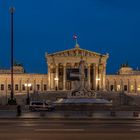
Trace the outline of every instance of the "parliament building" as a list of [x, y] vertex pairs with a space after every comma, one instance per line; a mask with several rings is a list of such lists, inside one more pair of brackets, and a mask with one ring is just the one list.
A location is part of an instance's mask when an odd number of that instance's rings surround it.
[[[80, 60], [82, 59], [86, 62], [85, 73], [87, 82], [91, 90], [97, 91], [95, 90], [114, 92], [118, 93], [116, 92], [124, 91], [131, 94], [136, 94], [140, 93], [140, 71], [138, 70], [134, 70], [126, 64], [122, 65], [117, 73], [113, 75], [107, 75], [106, 73], [106, 69], [107, 59], [109, 58], [109, 54], [102, 54], [80, 48], [80, 47], [77, 43], [74, 48], [67, 50], [62, 51], [53, 53], [52, 54], [46, 53], [45, 56], [48, 69], [48, 73], [46, 74], [34, 74], [26, 73], [22, 65], [18, 64], [15, 64], [13, 68], [14, 70], [14, 94], [18, 95], [18, 94], [26, 94], [28, 89], [30, 93], [45, 93], [49, 91], [68, 91], [73, 90], [76, 85], [76, 80], [79, 80], [75, 78], [78, 73], [78, 69]], [[0, 69], [0, 96], [6, 96], [10, 94], [11, 88], [11, 70]], [[29, 83], [31, 85], [28, 87]]]

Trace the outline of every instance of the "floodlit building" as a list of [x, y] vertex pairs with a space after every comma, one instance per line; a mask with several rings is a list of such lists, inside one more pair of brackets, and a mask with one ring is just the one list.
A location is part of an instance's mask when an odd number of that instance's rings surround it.
[[[14, 78], [14, 93], [17, 94], [27, 93], [27, 89], [29, 88], [30, 93], [31, 93], [38, 92], [36, 93], [42, 92], [46, 92], [47, 90], [47, 74], [33, 74], [25, 73], [25, 71], [22, 65], [18, 64], [19, 65], [15, 64], [13, 68]], [[0, 95], [3, 96], [10, 94], [11, 90], [11, 72], [10, 70], [2, 69], [0, 71]], [[27, 85], [29, 84], [32, 86], [28, 87], [25, 85]]]
[[[76, 81], [78, 81], [79, 65], [80, 60], [82, 59], [86, 62], [85, 73], [87, 82], [91, 90], [114, 91], [118, 92], [123, 91], [130, 93], [139, 93], [140, 91], [140, 71], [136, 70], [137, 71], [134, 70], [126, 64], [121, 66], [121, 67], [117, 74], [111, 75], [106, 75], [106, 68], [107, 60], [109, 56], [110, 55], [106, 54], [105, 55], [83, 49], [77, 44], [74, 48], [67, 50], [62, 51], [53, 53], [52, 54], [46, 53], [45, 55], [46, 61], [48, 68], [48, 73], [46, 74], [34, 74], [26, 73], [22, 65], [18, 64], [15, 64], [13, 68], [14, 70], [14, 94], [20, 94], [27, 93], [27, 89], [28, 89], [30, 93], [45, 93], [48, 91], [68, 91], [73, 89], [76, 85]], [[10, 70], [0, 69], [0, 95], [2, 96], [10, 94], [11, 88], [11, 72]], [[30, 84], [30, 87], [27, 87], [28, 84]]]
[[117, 92], [124, 91], [128, 93], [140, 93], [140, 71], [138, 70], [133, 70], [133, 68], [132, 68], [126, 64], [122, 64], [117, 74], [113, 75], [106, 75], [106, 90], [109, 91], [115, 91]]
[[82, 50], [78, 44], [75, 44], [77, 45], [73, 48], [69, 50], [65, 50], [60, 52], [58, 52], [51, 54], [47, 54], [46, 52], [46, 59], [48, 67], [48, 90], [57, 90], [55, 89], [62, 90], [72, 90], [74, 87], [75, 82], [74, 81], [79, 79], [76, 79], [76, 74], [78, 73], [79, 63], [81, 59], [85, 60], [87, 64], [87, 65], [85, 68], [86, 77], [88, 82], [89, 87], [93, 90], [105, 90], [105, 86], [106, 70], [106, 62], [108, 58], [108, 54], [104, 55], [94, 52], [83, 49]]

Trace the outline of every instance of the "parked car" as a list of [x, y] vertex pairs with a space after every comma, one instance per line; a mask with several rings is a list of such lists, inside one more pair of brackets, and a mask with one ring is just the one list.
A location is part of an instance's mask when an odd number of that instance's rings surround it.
[[51, 111], [55, 109], [54, 105], [51, 104], [46, 102], [40, 101], [31, 101], [29, 106], [29, 110], [34, 111]]

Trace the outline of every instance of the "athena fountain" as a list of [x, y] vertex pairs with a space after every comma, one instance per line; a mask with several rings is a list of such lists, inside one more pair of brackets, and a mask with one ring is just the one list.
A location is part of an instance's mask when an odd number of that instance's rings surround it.
[[68, 104], [90, 104], [88, 103], [93, 104], [110, 104], [112, 103], [107, 100], [101, 98], [97, 98], [97, 93], [96, 91], [92, 91], [89, 86], [87, 81], [86, 78], [85, 70], [87, 67], [86, 61], [85, 61], [82, 56], [81, 59], [79, 63], [79, 78], [78, 85], [74, 88], [76, 89], [74, 89], [68, 93], [67, 99], [60, 99], [57, 101], [56, 101], [57, 103]]

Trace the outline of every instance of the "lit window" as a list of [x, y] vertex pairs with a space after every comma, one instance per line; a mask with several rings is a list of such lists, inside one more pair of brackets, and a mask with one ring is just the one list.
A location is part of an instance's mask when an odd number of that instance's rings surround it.
[[140, 91], [140, 85], [138, 85], [137, 90]]
[[120, 91], [121, 89], [120, 85], [117, 85], [117, 91]]
[[131, 92], [132, 91], [134, 91], [134, 86], [132, 84], [130, 87]]

